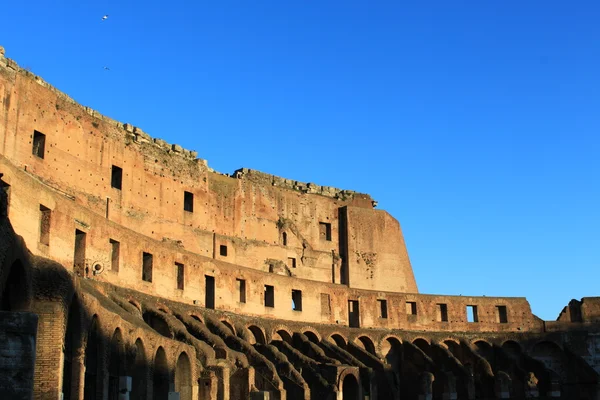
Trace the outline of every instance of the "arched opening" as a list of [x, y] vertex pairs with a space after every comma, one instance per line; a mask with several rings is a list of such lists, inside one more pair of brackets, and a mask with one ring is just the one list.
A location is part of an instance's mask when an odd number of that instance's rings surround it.
[[77, 378], [75, 375], [78, 370], [74, 358], [77, 349], [80, 345], [80, 339], [79, 334], [81, 327], [79, 303], [75, 297], [74, 297], [71, 302], [67, 319], [67, 323], [64, 340], [63, 357], [63, 374], [62, 391], [64, 400], [70, 400], [75, 397], [71, 395], [78, 386], [73, 387], [73, 382], [76, 382]]
[[166, 354], [163, 348], [159, 347], [156, 353], [154, 363], [153, 386], [153, 398], [158, 400], [159, 399], [167, 399], [169, 391], [169, 372], [167, 359]]
[[146, 359], [145, 350], [142, 340], [138, 338], [135, 343], [135, 355], [132, 374], [132, 390], [130, 394], [130, 400], [146, 400], [147, 384], [148, 375], [147, 374], [148, 368]]
[[387, 364], [393, 368], [398, 371], [400, 366], [400, 362], [402, 358], [402, 345], [399, 339], [392, 337], [388, 337], [382, 342], [381, 349], [382, 354]]
[[29, 289], [25, 270], [21, 262], [17, 259], [12, 265], [2, 293], [2, 302], [1, 304], [2, 310], [11, 311], [26, 311], [29, 307]]
[[474, 346], [477, 354], [484, 358], [493, 365], [493, 350], [492, 346], [488, 343], [482, 340], [481, 340], [474, 342]]
[[334, 334], [330, 336], [330, 341], [332, 341], [339, 347], [343, 349], [345, 349], [347, 344], [345, 338], [338, 334]]
[[231, 333], [231, 334], [235, 336], [235, 330], [233, 326], [226, 320], [222, 320], [221, 323], [227, 327], [227, 328]]
[[204, 320], [200, 317], [197, 315], [193, 314], [190, 316], [198, 322], [202, 324], [204, 324]]
[[285, 330], [281, 329], [279, 330], [273, 334], [273, 340], [280, 340], [286, 342], [290, 344], [292, 343], [292, 337], [290, 333]]
[[365, 336], [361, 336], [357, 338], [359, 339], [358, 340], [364, 350], [373, 355], [377, 354], [375, 353], [375, 347], [373, 342], [369, 337]]
[[355, 376], [351, 374], [349, 374], [344, 377], [342, 387], [342, 400], [359, 400], [359, 388], [358, 383]]
[[304, 334], [311, 342], [316, 343], [318, 344], [320, 340], [319, 339], [317, 335], [314, 332], [310, 331], [305, 331]]
[[418, 338], [413, 341], [413, 344], [420, 349], [426, 354], [429, 355], [430, 353], [430, 346], [428, 342], [424, 339], [420, 338]]
[[97, 387], [99, 363], [99, 349], [101, 337], [98, 331], [98, 324], [97, 317], [94, 316], [88, 332], [85, 354], [85, 359], [84, 398], [86, 400], [90, 399], [91, 400], [96, 399], [97, 393]]
[[266, 344], [266, 341], [265, 336], [263, 332], [259, 327], [252, 325], [247, 328], [251, 332], [253, 337], [251, 338], [250, 339], [251, 344], [255, 344], [257, 343], [262, 344]]
[[[553, 372], [559, 377], [564, 379], [566, 372], [563, 354], [561, 348], [556, 343], [548, 341], [543, 341], [538, 343], [533, 347], [531, 355], [536, 359], [542, 362], [546, 367], [548, 369]], [[555, 376], [553, 379], [557, 379]]]
[[164, 319], [152, 313], [147, 312], [143, 314], [143, 318], [146, 323], [157, 332], [166, 337], [172, 339], [173, 335], [168, 325]]
[[110, 343], [109, 366], [109, 400], [119, 400], [119, 378], [124, 375], [124, 357], [123, 340], [121, 331], [118, 327], [114, 332], [114, 333]]
[[522, 351], [520, 346], [517, 342], [509, 340], [503, 343], [502, 346], [503, 351], [510, 357], [513, 359], [519, 359], [521, 355], [521, 351]]
[[175, 384], [176, 392], [179, 392], [180, 396], [180, 400], [192, 400], [192, 388], [191, 384], [192, 378], [190, 360], [185, 352], [182, 352], [179, 357], [177, 362], [175, 374]]

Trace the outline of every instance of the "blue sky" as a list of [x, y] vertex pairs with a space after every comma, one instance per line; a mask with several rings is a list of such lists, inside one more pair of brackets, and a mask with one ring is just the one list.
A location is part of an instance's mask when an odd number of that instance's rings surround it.
[[458, 1], [452, 2], [268, 1], [113, 1], [89, 2], [60, 0], [3, 3], [1, 43], [7, 55], [82, 103], [123, 122], [130, 122], [154, 136], [199, 152], [217, 170], [228, 173], [243, 166], [294, 179], [369, 193], [401, 222], [420, 292], [441, 294], [527, 296], [536, 315], [552, 321], [571, 298], [599, 295], [600, 241], [600, 3], [592, 1]]

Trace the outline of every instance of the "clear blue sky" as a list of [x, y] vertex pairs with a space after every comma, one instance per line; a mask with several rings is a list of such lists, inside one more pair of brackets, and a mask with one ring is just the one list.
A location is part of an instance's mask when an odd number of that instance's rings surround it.
[[600, 4], [596, 1], [441, 1], [437, 2], [317, 1], [55, 1], [5, 2], [2, 7], [0, 42], [7, 54], [77, 100], [113, 118], [139, 126], [152, 135], [196, 151], [221, 173], [247, 167], [294, 179], [369, 193], [401, 223], [421, 293], [527, 296], [536, 315], [553, 321], [571, 298], [600, 295]]

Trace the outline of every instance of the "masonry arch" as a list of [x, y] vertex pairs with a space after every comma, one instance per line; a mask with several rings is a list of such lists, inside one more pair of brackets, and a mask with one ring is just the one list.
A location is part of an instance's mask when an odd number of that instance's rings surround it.
[[290, 344], [292, 343], [292, 336], [290, 332], [286, 328], [280, 327], [275, 329], [277, 330], [272, 334], [272, 340], [280, 340]]
[[315, 333], [315, 332], [308, 330], [304, 332], [304, 334], [308, 339], [310, 341], [317, 344], [320, 342], [319, 336]]
[[205, 324], [204, 319], [200, 316], [196, 314], [190, 314], [190, 317], [197, 321], [198, 322], [202, 324]]
[[421, 350], [427, 355], [429, 356], [431, 352], [430, 351], [430, 344], [426, 339], [422, 338], [415, 338], [412, 343]]
[[2, 292], [1, 307], [2, 310], [11, 311], [25, 311], [30, 308], [31, 294], [30, 286], [28, 282], [26, 270], [20, 260], [16, 260], [11, 266]]
[[394, 336], [388, 336], [382, 340], [380, 345], [381, 353], [387, 364], [398, 370], [402, 359], [402, 343], [400, 339]]
[[140, 303], [133, 299], [129, 299], [128, 302], [137, 309], [140, 313], [141, 315], [142, 311], [142, 308]]
[[546, 368], [562, 379], [564, 379], [566, 372], [564, 355], [559, 345], [550, 341], [540, 341], [534, 345], [531, 352], [531, 356], [544, 364]]
[[153, 329], [160, 334], [168, 338], [173, 339], [173, 333], [165, 319], [159, 315], [155, 313], [147, 311], [143, 313], [143, 318], [146, 323]]
[[153, 387], [153, 399], [164, 399], [168, 398], [169, 389], [170, 383], [169, 370], [167, 358], [165, 351], [162, 346], [157, 349], [154, 360]]
[[182, 352], [179, 356], [176, 366], [175, 373], [175, 389], [180, 395], [180, 400], [192, 400], [192, 376], [191, 365], [190, 360], [186, 352]]
[[98, 389], [100, 388], [99, 383], [100, 362], [101, 346], [102, 337], [99, 331], [99, 325], [97, 316], [94, 314], [89, 328], [86, 342], [84, 363], [85, 367], [84, 386], [84, 400], [91, 400], [95, 399], [100, 391]]
[[124, 375], [124, 361], [125, 355], [123, 338], [120, 328], [116, 328], [112, 337], [110, 344], [109, 363], [109, 367], [108, 371], [109, 375], [109, 400], [119, 400], [119, 378]]
[[355, 344], [360, 345], [358, 346], [364, 349], [364, 350], [373, 355], [376, 355], [376, 352], [374, 344], [372, 339], [366, 335], [362, 335], [355, 339]]
[[347, 345], [347, 341], [346, 340], [342, 335], [338, 333], [334, 333], [329, 336], [328, 340], [333, 343], [335, 344], [339, 347], [343, 349], [345, 349]]
[[252, 336], [250, 339], [250, 344], [255, 344], [257, 343], [262, 344], [266, 344], [265, 334], [261, 328], [255, 325], [251, 325], [246, 328], [251, 332]]
[[220, 322], [229, 330], [231, 334], [235, 336], [236, 335], [236, 331], [233, 325], [227, 320], [226, 319], [222, 319]]
[[493, 360], [493, 355], [494, 357], [492, 345], [486, 341], [482, 340], [476, 340], [473, 344], [475, 350], [477, 354], [489, 361]]
[[501, 346], [502, 350], [510, 357], [513, 359], [517, 359], [520, 358], [522, 351], [521, 347], [517, 342], [510, 340], [506, 340]]
[[148, 367], [145, 347], [141, 338], [138, 338], [135, 343], [134, 352], [133, 370], [131, 371], [132, 381], [132, 390], [130, 394], [130, 400], [145, 400], [147, 396]]
[[339, 381], [339, 385], [338, 389], [342, 394], [342, 400], [359, 400], [360, 398], [361, 392], [359, 384], [359, 380], [355, 373], [344, 371], [340, 374]]

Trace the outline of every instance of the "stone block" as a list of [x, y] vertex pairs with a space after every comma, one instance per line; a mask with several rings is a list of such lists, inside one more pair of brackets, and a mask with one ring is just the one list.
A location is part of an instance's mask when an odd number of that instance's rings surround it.
[[183, 152], [183, 148], [180, 145], [174, 144], [172, 146], [172, 151], [177, 153], [181, 153]]
[[133, 129], [134, 129], [132, 125], [128, 123], [125, 123], [123, 126], [124, 129], [128, 132], [133, 133]]

